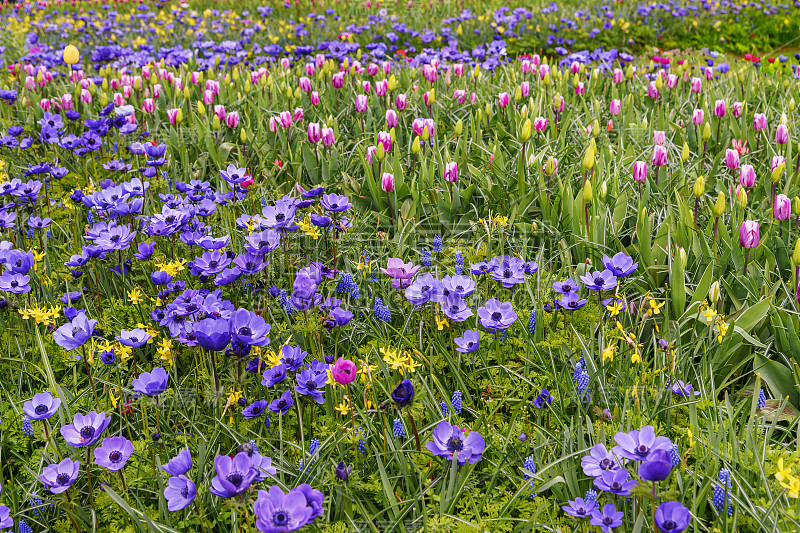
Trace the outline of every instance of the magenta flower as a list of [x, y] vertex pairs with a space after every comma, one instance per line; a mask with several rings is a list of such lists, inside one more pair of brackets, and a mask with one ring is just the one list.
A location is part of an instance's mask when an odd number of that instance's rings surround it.
[[407, 287], [411, 284], [410, 280], [415, 276], [420, 267], [419, 265], [415, 265], [411, 262], [407, 263], [403, 263], [402, 259], [398, 258], [389, 258], [387, 262], [387, 267], [380, 270], [392, 279], [392, 287], [398, 289], [403, 289]]
[[740, 225], [739, 238], [740, 245], [745, 248], [750, 249], [757, 247], [760, 241], [759, 226], [758, 222], [750, 220], [746, 220]]

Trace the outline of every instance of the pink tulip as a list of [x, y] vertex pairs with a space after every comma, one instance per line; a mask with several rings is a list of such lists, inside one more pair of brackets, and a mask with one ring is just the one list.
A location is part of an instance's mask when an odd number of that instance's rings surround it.
[[780, 145], [787, 144], [788, 140], [788, 127], [784, 124], [779, 124], [776, 130], [775, 143]]
[[534, 129], [538, 132], [542, 132], [546, 130], [548, 123], [547, 118], [543, 117], [536, 117], [533, 122]]
[[388, 61], [383, 61], [382, 64], [382, 69], [385, 75], [389, 75], [391, 72], [391, 63]]
[[306, 63], [305, 68], [305, 70], [306, 76], [310, 77], [314, 75], [316, 73], [316, 69], [314, 63]]
[[320, 97], [318, 92], [316, 91], [312, 91], [309, 98], [312, 105], [316, 106], [319, 105], [320, 101]]
[[531, 65], [532, 67], [530, 60], [526, 59], [522, 61], [521, 68], [522, 72], [528, 74], [531, 72]]
[[622, 82], [624, 78], [624, 76], [623, 71], [619, 68], [615, 68], [612, 75], [612, 79], [613, 83], [618, 84]]
[[423, 76], [427, 81], [431, 83], [435, 83], [437, 79], [437, 70], [433, 67], [429, 65], [423, 65], [422, 70]]
[[208, 90], [204, 90], [203, 92], [202, 99], [203, 104], [208, 105], [213, 105], [214, 95], [213, 91]]
[[412, 123], [412, 134], [415, 136], [421, 136], [425, 125], [424, 119], [420, 118], [416, 118]]
[[665, 147], [656, 145], [654, 148], [652, 159], [652, 165], [659, 167], [667, 165], [667, 151]]
[[781, 165], [785, 163], [785, 159], [783, 156], [777, 155], [772, 157], [770, 167], [771, 172], [775, 171], [776, 168]]
[[130, 98], [132, 94], [132, 90], [131, 86], [124, 86], [122, 89], [123, 93], [122, 91], [123, 98], [128, 99]]
[[509, 105], [510, 100], [510, 96], [508, 92], [503, 92], [498, 95], [498, 103], [501, 108], [504, 108]]
[[678, 79], [677, 75], [673, 74], [669, 74], [667, 77], [666, 82], [666, 86], [671, 89], [675, 88], [677, 85]]
[[570, 73], [574, 75], [579, 73], [580, 69], [580, 65], [577, 61], [573, 61], [571, 64], [570, 69]]
[[154, 98], [158, 99], [160, 97], [162, 88], [161, 84], [154, 84], [152, 88], [152, 93]]
[[307, 129], [307, 139], [310, 143], [314, 143], [314, 144], [318, 143], [321, 139], [321, 128], [319, 123], [313, 122], [309, 122]]
[[432, 138], [435, 136], [436, 126], [435, 121], [432, 119], [425, 119], [424, 121], [424, 125], [427, 129], [430, 137]]
[[82, 103], [91, 103], [92, 101], [92, 96], [90, 92], [86, 89], [81, 89], [80, 95], [80, 99]]
[[367, 112], [368, 106], [368, 99], [366, 95], [362, 94], [357, 94], [355, 101], [355, 110], [360, 113], [364, 113]]
[[290, 66], [290, 62], [288, 58], [284, 57], [282, 59], [281, 57], [280, 64], [282, 69], [287, 70]]
[[454, 99], [460, 104], [464, 104], [466, 100], [466, 94], [465, 90], [461, 89], [458, 89], [454, 91]]
[[667, 141], [665, 131], [658, 130], [654, 130], [654, 142], [656, 145], [665, 146]]
[[529, 96], [530, 92], [530, 82], [526, 81], [524, 81], [520, 83], [520, 89], [522, 97], [526, 98]]
[[758, 222], [750, 220], [746, 220], [741, 223], [739, 234], [739, 241], [741, 246], [748, 249], [756, 248], [760, 241], [759, 226]]
[[539, 67], [539, 76], [541, 80], [544, 80], [545, 76], [549, 73], [549, 65], [545, 64], [541, 64]]
[[635, 161], [633, 167], [633, 177], [634, 181], [639, 182], [644, 182], [647, 177], [647, 167], [646, 162], [642, 161]]
[[714, 107], [714, 116], [720, 118], [724, 117], [727, 113], [727, 109], [725, 100], [716, 100]]
[[381, 131], [377, 133], [376, 140], [376, 144], [382, 144], [385, 153], [389, 153], [391, 151], [392, 147], [391, 135], [385, 131]]
[[739, 118], [741, 117], [741, 115], [743, 107], [743, 103], [741, 102], [734, 102], [732, 106], [732, 113], [734, 117]]
[[559, 113], [563, 112], [565, 109], [565, 99], [561, 96], [557, 96], [554, 98], [554, 102], [553, 106], [554, 112]]
[[390, 192], [395, 190], [395, 185], [394, 176], [390, 173], [386, 172], [382, 174], [381, 181], [381, 189], [385, 192]]
[[221, 105], [215, 105], [214, 108], [214, 114], [218, 117], [221, 122], [226, 120], [227, 113], [224, 105], [219, 104]]
[[388, 92], [388, 80], [384, 79], [375, 83], [375, 89], [376, 95], [380, 97], [384, 97]]
[[617, 116], [621, 111], [621, 101], [618, 99], [612, 99], [612, 100], [609, 107], [610, 114]]
[[277, 132], [278, 124], [278, 122], [274, 116], [270, 118], [268, 122], [269, 130], [273, 133]]
[[732, 149], [727, 149], [725, 155], [725, 163], [728, 168], [732, 170], [739, 168], [740, 164], [740, 159], [739, 154], [736, 150]]
[[709, 81], [713, 79], [714, 75], [714, 71], [713, 67], [707, 67], [705, 71], [706, 81], [707, 79]]
[[431, 92], [427, 91], [423, 94], [423, 99], [425, 103], [425, 105], [430, 107], [432, 104], [432, 103], [430, 99], [430, 93]]
[[325, 55], [320, 53], [315, 56], [315, 62], [316, 68], [320, 69], [321, 68], [323, 67], [325, 62]]
[[170, 108], [172, 109], [167, 109], [168, 120], [169, 120], [170, 125], [176, 125], [177, 123], [177, 117], [179, 110], [178, 108]]
[[455, 183], [458, 179], [459, 176], [458, 171], [458, 167], [456, 162], [450, 162], [445, 165], [444, 177], [446, 182], [451, 183]]
[[331, 86], [336, 89], [340, 89], [343, 87], [345, 79], [345, 74], [342, 72], [337, 72], [332, 75]]
[[362, 81], [361, 86], [364, 93], [364, 94], [368, 94], [370, 92], [371, 88], [371, 83], [368, 81]]
[[774, 218], [781, 221], [788, 220], [791, 214], [791, 201], [787, 195], [783, 194], [778, 194], [775, 198], [773, 209], [773, 214]]
[[748, 188], [753, 187], [755, 182], [756, 176], [755, 171], [753, 166], [748, 164], [741, 165], [740, 174], [740, 182], [741, 186]]
[[61, 104], [63, 109], [66, 110], [72, 110], [74, 106], [73, 100], [73, 96], [70, 94], [64, 94], [61, 98]]
[[48, 98], [44, 98], [40, 100], [40, 106], [44, 111], [48, 111], [51, 107], [51, 102]]
[[34, 77], [32, 76], [27, 76], [25, 80], [25, 86], [28, 91], [33, 91], [36, 87], [36, 81]]
[[376, 159], [377, 151], [377, 147], [375, 146], [369, 146], [366, 151], [365, 158], [368, 163], [372, 164], [375, 159]]
[[695, 109], [692, 114], [692, 121], [694, 126], [698, 126], [703, 124], [704, 120], [704, 110], [702, 109]]
[[304, 112], [303, 108], [299, 107], [294, 108], [293, 118], [295, 123], [303, 122], [304, 118]]
[[290, 128], [293, 124], [292, 114], [288, 111], [284, 111], [280, 113], [280, 125], [284, 128]]
[[226, 125], [230, 128], [234, 128], [238, 126], [240, 122], [240, 118], [238, 112], [239, 111], [232, 111], [227, 114], [225, 121]]
[[394, 127], [398, 126], [398, 117], [396, 112], [392, 109], [387, 109], [385, 115], [386, 127], [390, 129]]
[[652, 99], [657, 99], [659, 95], [659, 92], [656, 86], [655, 80], [648, 83], [648, 96]]
[[697, 77], [693, 77], [691, 80], [691, 91], [697, 94], [699, 94], [702, 90], [702, 82], [701, 78]]
[[322, 128], [322, 143], [325, 147], [329, 147], [333, 146], [335, 142], [335, 138], [333, 129], [325, 127], [326, 128]]
[[299, 86], [301, 90], [302, 91], [307, 93], [311, 91], [312, 89], [312, 85], [311, 80], [307, 77], [304, 76], [299, 78]]
[[583, 96], [585, 93], [585, 85], [583, 81], [580, 81], [575, 87], [575, 94], [579, 96]]
[[396, 102], [395, 103], [398, 110], [405, 110], [407, 106], [407, 98], [405, 94], [398, 94], [396, 98]]
[[767, 120], [765, 114], [761, 113], [755, 113], [753, 123], [754, 130], [759, 131], [767, 129]]
[[464, 74], [465, 68], [463, 63], [458, 63], [454, 65], [453, 66], [453, 72], [455, 76], [461, 76]]
[[153, 113], [155, 110], [155, 104], [153, 99], [149, 98], [145, 98], [143, 102], [142, 109], [144, 113]]

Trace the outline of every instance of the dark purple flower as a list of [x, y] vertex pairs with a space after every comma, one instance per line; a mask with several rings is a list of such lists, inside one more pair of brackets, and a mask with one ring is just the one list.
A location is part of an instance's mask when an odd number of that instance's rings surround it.
[[252, 483], [258, 474], [258, 470], [253, 465], [250, 456], [245, 452], [239, 452], [236, 456], [232, 458], [226, 455], [218, 455], [214, 461], [215, 468], [217, 475], [212, 479], [209, 491], [218, 496], [225, 498], [230, 498], [246, 490]]
[[304, 368], [297, 376], [297, 385], [295, 389], [298, 394], [311, 396], [314, 401], [319, 404], [324, 404], [324, 397], [321, 395], [325, 392], [324, 387], [328, 380], [327, 373], [315, 374], [310, 368]]
[[264, 372], [261, 384], [267, 387], [271, 387], [278, 383], [283, 382], [287, 375], [287, 367], [283, 364], [279, 364], [273, 367], [267, 368]]
[[675, 380], [671, 385], [668, 383], [666, 388], [671, 388], [672, 393], [682, 397], [687, 397], [698, 396], [702, 393], [700, 391], [694, 390], [692, 385], [684, 382], [681, 380]]
[[259, 401], [256, 401], [252, 403], [244, 409], [242, 410], [242, 414], [246, 419], [250, 419], [255, 418], [262, 416], [269, 403], [267, 400], [263, 400]]
[[576, 310], [586, 305], [587, 301], [586, 299], [581, 299], [575, 292], [566, 294], [562, 299], [555, 302], [558, 307], [562, 309], [569, 310]]
[[291, 393], [291, 391], [287, 389], [279, 398], [277, 398], [270, 403], [269, 406], [270, 411], [282, 414], [285, 414], [291, 408], [294, 403]]
[[479, 348], [480, 342], [480, 335], [478, 330], [465, 330], [462, 337], [458, 337], [453, 340], [456, 345], [456, 350], [461, 353], [470, 353], [475, 351]]
[[67, 490], [76, 480], [79, 474], [79, 461], [72, 461], [70, 458], [66, 458], [57, 464], [52, 464], [43, 468], [42, 473], [39, 478], [46, 487], [54, 494], [60, 494]]
[[271, 328], [262, 317], [253, 312], [246, 309], [238, 309], [231, 315], [230, 322], [230, 330], [234, 339], [243, 344], [251, 346], [264, 346], [270, 342], [270, 338], [267, 336]]
[[106, 468], [111, 471], [117, 471], [124, 467], [127, 461], [134, 451], [132, 442], [121, 436], [115, 437], [105, 438], [100, 446], [95, 448], [94, 453], [95, 461], [98, 465]]
[[414, 395], [414, 387], [410, 380], [405, 379], [399, 383], [391, 393], [392, 399], [401, 407], [407, 406], [412, 402]]
[[568, 505], [562, 506], [562, 509], [568, 514], [573, 517], [581, 519], [586, 518], [590, 518], [593, 512], [597, 509], [598, 505], [596, 501], [591, 499], [585, 500], [582, 498], [578, 497], [572, 501], [568, 501]]
[[320, 202], [323, 208], [324, 208], [328, 211], [335, 212], [341, 212], [349, 210], [352, 206], [347, 197], [343, 195], [339, 195], [335, 194], [324, 194]]
[[335, 474], [338, 479], [342, 481], [347, 481], [352, 470], [352, 466], [345, 466], [345, 463], [341, 460], [335, 470]]
[[472, 431], [465, 437], [463, 431], [458, 426], [452, 425], [447, 420], [441, 420], [432, 433], [432, 440], [426, 444], [426, 448], [434, 455], [447, 458], [451, 462], [454, 456], [461, 466], [467, 462], [472, 465], [481, 459], [485, 448], [485, 441], [479, 433]]
[[562, 282], [557, 282], [553, 283], [553, 288], [555, 292], [560, 293], [566, 295], [573, 293], [577, 293], [579, 289], [579, 284], [574, 281], [570, 278]]
[[668, 477], [672, 470], [672, 461], [670, 453], [664, 450], [658, 449], [649, 453], [646, 460], [640, 463], [639, 468], [639, 474], [641, 478], [646, 481], [663, 481]]
[[215, 352], [222, 351], [226, 348], [231, 339], [230, 326], [228, 321], [223, 319], [206, 318], [194, 324], [194, 333], [197, 345], [204, 349]]
[[133, 330], [121, 330], [119, 335], [115, 337], [117, 341], [126, 346], [133, 348], [138, 348], [144, 345], [152, 336], [148, 334], [143, 330], [138, 328]]
[[691, 520], [690, 510], [680, 503], [673, 501], [661, 503], [655, 513], [655, 521], [658, 528], [664, 533], [680, 533], [687, 528]]
[[306, 498], [303, 493], [295, 489], [285, 493], [276, 485], [272, 485], [268, 491], [259, 490], [257, 499], [253, 505], [253, 509], [256, 519], [256, 526], [259, 531], [266, 532], [290, 532], [297, 531], [309, 522], [312, 510], [307, 504]]
[[91, 446], [98, 441], [104, 431], [110, 423], [110, 419], [106, 417], [104, 412], [99, 413], [91, 411], [85, 415], [78, 413], [74, 415], [72, 424], [65, 425], [60, 428], [60, 433], [67, 443], [75, 447]]

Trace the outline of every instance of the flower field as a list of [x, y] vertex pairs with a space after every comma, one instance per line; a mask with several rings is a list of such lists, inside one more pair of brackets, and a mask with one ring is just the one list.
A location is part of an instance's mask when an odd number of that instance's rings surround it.
[[795, 54], [800, 15], [795, 5], [740, 2], [566, 5], [491, 1], [371, 2], [146, 1], [21, 3], [0, 8], [0, 337], [0, 531], [30, 532], [539, 532], [784, 532], [800, 530], [800, 231], [800, 54]]

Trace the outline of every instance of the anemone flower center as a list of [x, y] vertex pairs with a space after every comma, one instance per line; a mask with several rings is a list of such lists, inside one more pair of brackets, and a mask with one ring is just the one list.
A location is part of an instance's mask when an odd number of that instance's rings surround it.
[[454, 453], [463, 450], [463, 443], [462, 439], [458, 436], [454, 436], [449, 439], [447, 443], [447, 447], [449, 451]]
[[180, 493], [183, 498], [186, 499], [188, 498], [188, 494], [189, 490], [188, 491], [188, 486], [184, 486], [181, 490]]
[[613, 518], [609, 516], [604, 516], [603, 519], [603, 524], [605, 525], [609, 525], [613, 523]]
[[273, 524], [277, 527], [283, 527], [287, 525], [289, 521], [289, 513], [285, 510], [281, 509], [274, 512], [273, 517]]
[[640, 444], [636, 449], [636, 454], [642, 456], [646, 456], [648, 452], [648, 448], [645, 444]]
[[57, 476], [56, 481], [58, 485], [62, 486], [68, 483], [69, 481], [69, 475], [65, 473], [62, 473]]
[[234, 472], [233, 472], [227, 476], [227, 480], [236, 487], [238, 488], [241, 484], [243, 480], [243, 476], [240, 472], [236, 471]]
[[244, 336], [250, 336], [252, 335], [252, 331], [250, 327], [245, 326], [239, 329], [238, 334]]
[[604, 283], [604, 279], [602, 277], [598, 277], [594, 278], [595, 285], [603, 285]]
[[492, 320], [498, 321], [499, 320], [502, 318], [502, 314], [499, 312], [493, 312], [491, 316]]
[[47, 406], [40, 404], [41, 405], [37, 405], [35, 409], [35, 413], [38, 415], [40, 415], [46, 412], [47, 410]]
[[109, 456], [109, 459], [114, 463], [118, 463], [122, 460], [122, 456], [121, 452], [115, 450], [115, 451], [111, 452]]
[[257, 404], [252, 406], [251, 411], [254, 414], [259, 414], [261, 410], [261, 408], [259, 404]]
[[83, 428], [82, 428], [80, 432], [81, 437], [85, 440], [87, 440], [91, 439], [94, 435], [96, 430], [93, 426], [87, 426]]
[[670, 530], [675, 529], [676, 525], [675, 521], [669, 520], [668, 520], [663, 523], [663, 528], [666, 530]]
[[607, 470], [610, 469], [613, 465], [613, 461], [607, 458], [605, 458], [600, 462], [600, 466], [603, 470]]

